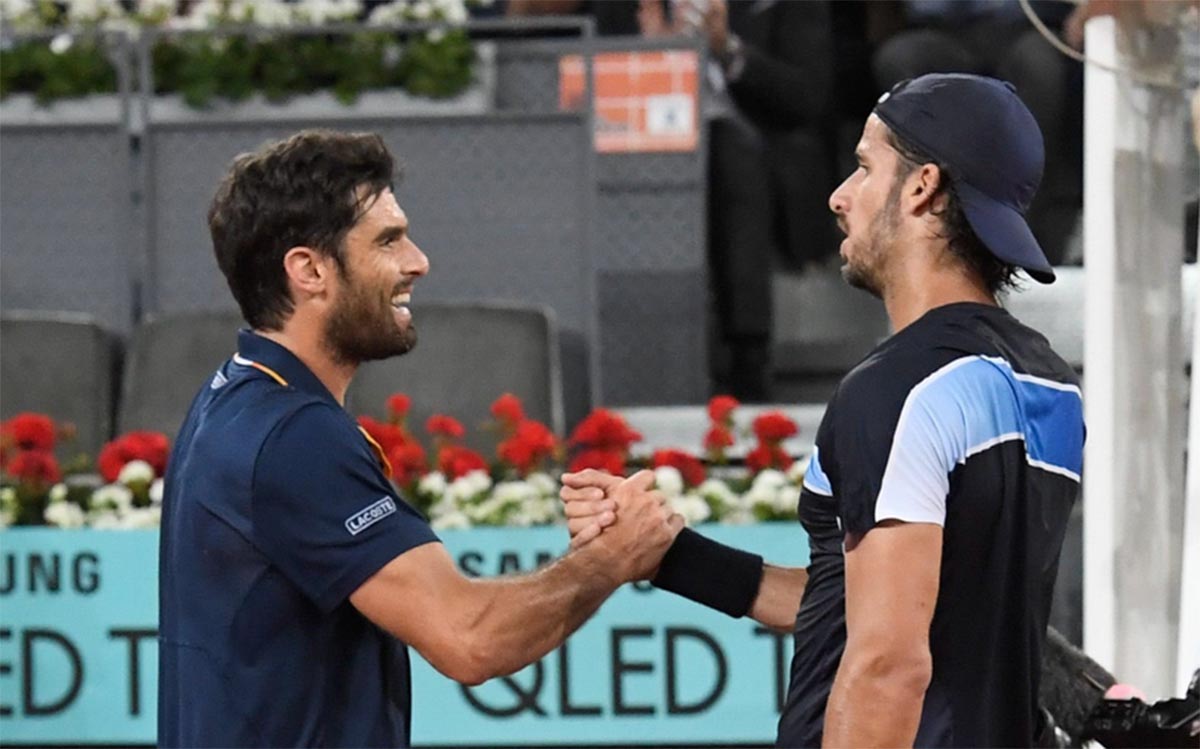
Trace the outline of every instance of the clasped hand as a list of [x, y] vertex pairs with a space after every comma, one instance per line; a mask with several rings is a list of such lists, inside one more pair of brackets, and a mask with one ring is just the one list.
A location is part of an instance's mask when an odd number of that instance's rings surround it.
[[563, 501], [573, 550], [593, 542], [604, 544], [612, 549], [618, 562], [627, 566], [627, 579], [634, 580], [653, 578], [664, 555], [684, 525], [682, 516], [671, 511], [663, 494], [653, 489], [654, 473], [648, 470], [642, 470], [626, 478], [587, 468], [581, 472], [563, 474], [560, 496]]

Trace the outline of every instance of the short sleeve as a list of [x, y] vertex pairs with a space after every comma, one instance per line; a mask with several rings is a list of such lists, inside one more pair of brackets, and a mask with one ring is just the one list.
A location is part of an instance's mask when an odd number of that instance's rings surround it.
[[380, 469], [370, 447], [345, 414], [325, 403], [310, 403], [284, 419], [265, 440], [255, 465], [252, 506], [253, 534], [260, 549], [302, 592], [325, 611], [334, 609], [356, 589], [392, 559], [414, 547], [439, 540], [424, 518], [399, 497]]
[[862, 533], [888, 519], [944, 525], [951, 473], [972, 454], [1004, 441], [1023, 438], [1022, 420], [1010, 373], [984, 357], [961, 357], [934, 371], [904, 393], [889, 392], [887, 383], [878, 383], [875, 388], [859, 387], [859, 394], [845, 402], [844, 429], [855, 436], [839, 445], [843, 481], [836, 487], [846, 532]]

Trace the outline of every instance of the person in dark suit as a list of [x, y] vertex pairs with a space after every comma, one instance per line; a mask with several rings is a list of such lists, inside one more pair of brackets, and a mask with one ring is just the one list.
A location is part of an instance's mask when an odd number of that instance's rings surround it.
[[726, 371], [717, 371], [717, 388], [750, 402], [770, 399], [770, 351], [773, 327], [771, 267], [781, 254], [796, 266], [823, 257], [836, 248], [832, 228], [825, 209], [825, 199], [832, 186], [831, 150], [827, 147], [826, 121], [831, 109], [833, 85], [833, 38], [829, 7], [827, 2], [773, 2], [769, 0], [681, 0], [671, 5], [675, 29], [703, 33], [713, 61], [708, 78], [712, 86], [709, 138], [709, 254], [720, 347], [730, 363]]
[[796, 266], [833, 254], [837, 244], [824, 201], [834, 185], [833, 150], [828, 147], [827, 122], [831, 111], [834, 71], [833, 32], [828, 1], [784, 2], [760, 0], [509, 0], [505, 9], [508, 16], [578, 13], [592, 14], [600, 34], [655, 36], [698, 34], [705, 38], [711, 59], [705, 77], [710, 89], [705, 114], [709, 122], [709, 265], [715, 312], [714, 372], [717, 391], [730, 393], [745, 401], [764, 401], [770, 398], [770, 352], [773, 324], [771, 271], [777, 257], [783, 256]]

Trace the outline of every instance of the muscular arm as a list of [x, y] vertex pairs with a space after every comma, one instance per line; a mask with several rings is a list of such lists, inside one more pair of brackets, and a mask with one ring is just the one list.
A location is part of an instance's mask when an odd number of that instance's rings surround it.
[[938, 592], [942, 544], [942, 527], [932, 524], [885, 521], [864, 535], [848, 538], [845, 558], [847, 643], [826, 708], [823, 746], [829, 747], [913, 746], [924, 700], [932, 672], [928, 635]]
[[459, 572], [444, 546], [436, 543], [412, 549], [393, 560], [351, 595], [351, 603], [376, 624], [413, 647], [439, 671], [458, 682], [475, 685], [493, 677], [514, 672], [557, 647], [584, 622], [622, 582], [614, 566], [595, 550], [581, 549], [532, 574], [496, 579], [468, 579]]
[[476, 684], [517, 670], [545, 655], [572, 634], [622, 582], [642, 577], [656, 567], [682, 525], [681, 519], [670, 518], [663, 512], [661, 495], [650, 490], [654, 474], [646, 470], [620, 483], [614, 490], [615, 525], [600, 540], [574, 551], [539, 572], [501, 579], [475, 580], [462, 576], [441, 543], [416, 547], [396, 557], [350, 595], [350, 602], [368, 618], [414, 648], [442, 673], [462, 683]]

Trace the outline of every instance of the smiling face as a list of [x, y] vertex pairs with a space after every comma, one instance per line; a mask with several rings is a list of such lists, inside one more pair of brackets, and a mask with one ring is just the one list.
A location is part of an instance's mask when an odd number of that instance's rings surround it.
[[900, 198], [905, 174], [897, 174], [903, 159], [888, 142], [886, 126], [876, 115], [870, 115], [855, 151], [859, 166], [832, 194], [829, 201], [830, 208], [836, 214], [838, 226], [847, 235], [840, 246], [840, 254], [844, 262], [842, 273], [847, 283], [881, 297], [888, 278], [888, 262], [897, 239], [900, 222]]
[[344, 262], [340, 274], [337, 295], [325, 325], [324, 338], [326, 347], [338, 361], [354, 364], [396, 356], [407, 352], [416, 344], [417, 332], [409, 305], [415, 280], [429, 271], [428, 259], [408, 235], [408, 218], [398, 204], [391, 190], [387, 189], [367, 201], [367, 209], [346, 235], [344, 241]]

